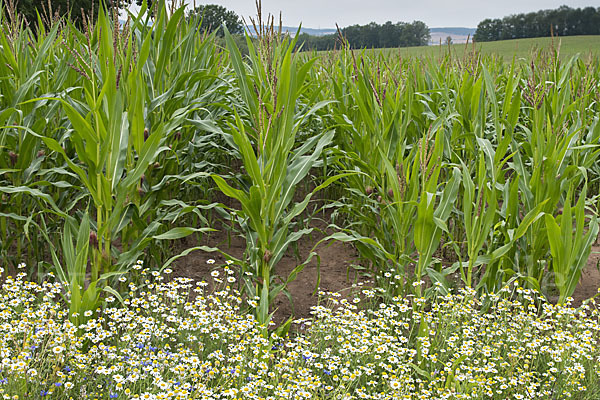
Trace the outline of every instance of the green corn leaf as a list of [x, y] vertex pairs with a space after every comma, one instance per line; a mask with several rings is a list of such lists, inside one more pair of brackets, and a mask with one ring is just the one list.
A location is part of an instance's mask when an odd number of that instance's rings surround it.
[[51, 207], [53, 212], [62, 217], [67, 217], [68, 215], [63, 212], [56, 204], [52, 197], [45, 193], [37, 189], [24, 186], [12, 187], [14, 186], [0, 186], [0, 193], [13, 194], [26, 194], [42, 200], [46, 203]]
[[176, 227], [178, 228], [173, 228], [163, 234], [152, 236], [153, 239], [158, 240], [172, 240], [182, 238], [190, 235], [195, 232], [210, 232], [215, 230], [211, 228], [202, 228], [180, 227]]
[[542, 211], [544, 205], [549, 201], [547, 199], [537, 205], [534, 209], [530, 210], [520, 223], [514, 235], [513, 240], [516, 240], [524, 236], [530, 226], [539, 219], [545, 215]]
[[105, 286], [101, 289], [104, 291], [112, 295], [118, 300], [121, 305], [124, 305], [124, 300], [119, 292], [109, 286]]
[[129, 122], [127, 118], [127, 113], [124, 113], [118, 130], [113, 131], [111, 155], [108, 166], [107, 167], [110, 172], [108, 176], [111, 182], [110, 192], [114, 193], [121, 178], [126, 160], [129, 143]]
[[257, 185], [261, 192], [261, 196], [265, 190], [261, 169], [259, 166], [258, 161], [251, 144], [244, 130], [242, 122], [236, 114], [237, 127], [238, 129], [232, 128], [232, 135], [234, 140], [237, 145], [242, 157], [249, 176], [254, 184]]
[[71, 293], [70, 299], [69, 314], [69, 319], [73, 324], [77, 326], [79, 325], [78, 321], [80, 320], [80, 316], [76, 314], [80, 314], [83, 312], [82, 307], [82, 299], [80, 286], [78, 282], [73, 279], [71, 283], [69, 288]]
[[141, 176], [147, 169], [149, 164], [154, 161], [159, 154], [168, 149], [167, 147], [163, 147], [159, 148], [160, 143], [163, 138], [159, 128], [159, 130], [150, 135], [148, 139], [143, 145], [141, 153], [134, 169], [127, 176], [124, 180], [120, 181], [120, 186], [127, 188], [137, 184]]
[[236, 259], [233, 257], [223, 252], [217, 248], [213, 247], [203, 246], [194, 246], [196, 247], [189, 248], [183, 251], [179, 254], [170, 258], [161, 266], [160, 271], [161, 273], [167, 268], [174, 262], [179, 259], [186, 256], [191, 253], [198, 250], [206, 252], [218, 252], [224, 255], [228, 259], [232, 260], [238, 264], [242, 261]]
[[545, 214], [546, 229], [553, 259], [552, 263], [559, 288], [564, 287], [564, 279], [566, 275], [566, 271], [564, 271], [564, 263], [565, 259], [564, 250], [561, 240], [561, 230], [554, 217], [549, 214]]
[[223, 193], [229, 197], [234, 198], [241, 202], [243, 204], [249, 203], [249, 199], [247, 195], [241, 190], [235, 189], [228, 184], [226, 182], [223, 178], [217, 175], [212, 175], [213, 179], [219, 188]]
[[266, 327], [268, 326], [269, 319], [269, 288], [267, 283], [263, 283], [262, 289], [260, 293], [260, 299], [258, 307], [258, 322]]
[[423, 192], [417, 208], [417, 218], [415, 222], [414, 233], [414, 243], [421, 256], [425, 254], [433, 236], [435, 225], [433, 217], [434, 217], [435, 194]]

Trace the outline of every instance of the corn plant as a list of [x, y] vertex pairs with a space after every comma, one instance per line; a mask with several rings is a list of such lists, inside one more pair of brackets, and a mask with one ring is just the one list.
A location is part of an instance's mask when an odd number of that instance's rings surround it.
[[[28, 194], [41, 200], [46, 204], [44, 224], [51, 211], [63, 220], [62, 247], [57, 249], [44, 231], [44, 238], [48, 242], [54, 268], [62, 281], [70, 283], [71, 303], [75, 314], [81, 314], [79, 310], [94, 310], [102, 289], [118, 295], [110, 282], [115, 275], [125, 274], [148, 245], [156, 241], [177, 239], [195, 232], [205, 232], [209, 228], [183, 227], [167, 228], [187, 213], [195, 214], [201, 223], [207, 222], [199, 208], [155, 197], [160, 187], [151, 195], [146, 195], [147, 179], [151, 169], [156, 170], [157, 159], [162, 152], [172, 151], [165, 142], [180, 128], [196, 102], [191, 101], [179, 108], [163, 111], [153, 125], [147, 127], [144, 115], [144, 76], [143, 72], [153, 37], [149, 30], [140, 40], [142, 50], [135, 58], [130, 31], [118, 32], [116, 16], [111, 24], [105, 10], [101, 10], [96, 26], [87, 21], [85, 33], [76, 32], [61, 44], [71, 60], [67, 63], [78, 76], [79, 86], [48, 96], [28, 100], [25, 104], [59, 103], [65, 116], [62, 120], [64, 131], [58, 136], [47, 132], [38, 125], [13, 127], [26, 139], [37, 146], [41, 143], [58, 156], [57, 161], [67, 163], [62, 173], [70, 175], [84, 189], [67, 211], [84, 218], [78, 222], [57, 207], [52, 197], [40, 191], [21, 186], [2, 188], [2, 192], [8, 194]], [[182, 8], [167, 25], [167, 35], [173, 36], [183, 13]], [[201, 171], [178, 179], [186, 181], [209, 174]], [[129, 107], [140, 105], [142, 111], [129, 113]], [[76, 251], [71, 244], [72, 236], [77, 236]], [[139, 19], [145, 14], [143, 10], [134, 25], [140, 29]], [[85, 232], [89, 244], [83, 245], [82, 236]], [[12, 219], [20, 223], [23, 218], [15, 214]], [[67, 35], [75, 29], [71, 26], [63, 33]], [[28, 144], [25, 160], [32, 151]], [[86, 274], [89, 253], [90, 273]], [[154, 101], [154, 108], [162, 103]]]
[[[573, 293], [588, 259], [592, 245], [597, 238], [599, 229], [596, 215], [585, 217], [585, 206], [587, 190], [585, 186], [579, 194], [579, 198], [574, 206], [572, 206], [574, 187], [571, 186], [566, 196], [562, 213], [556, 217], [546, 213], [544, 217], [552, 259], [551, 263], [556, 286], [559, 291], [558, 304], [565, 304], [566, 299]], [[587, 230], [585, 231], [585, 219], [589, 219]]]
[[236, 211], [237, 221], [244, 232], [247, 243], [246, 258], [246, 267], [251, 276], [245, 283], [247, 295], [258, 300], [256, 315], [260, 324], [267, 324], [271, 317], [269, 307], [275, 298], [302, 269], [305, 263], [298, 265], [289, 276], [277, 283], [276, 266], [290, 245], [311, 232], [313, 228], [305, 228], [291, 231], [290, 227], [296, 218], [300, 218], [314, 193], [330, 184], [335, 178], [330, 178], [308, 193], [301, 202], [295, 202], [294, 195], [296, 187], [319, 161], [321, 155], [333, 138], [333, 132], [328, 131], [318, 134], [297, 147], [295, 138], [307, 117], [328, 103], [319, 103], [298, 109], [298, 100], [308, 84], [306, 77], [315, 60], [303, 61], [294, 53], [295, 41], [274, 34], [271, 24], [271, 31], [262, 35], [256, 48], [248, 36], [249, 65], [245, 64], [240, 52], [228, 31], [224, 32], [241, 97], [242, 110], [246, 118], [236, 115], [235, 122], [230, 124], [229, 131], [241, 157], [247, 178], [241, 182], [241, 189], [236, 189], [218, 175], [212, 176], [220, 190], [225, 194], [239, 201], [241, 209]]
[[[349, 177], [350, 204], [343, 205], [344, 211], [350, 218], [347, 229], [355, 235], [366, 235], [374, 237], [375, 242], [358, 241], [357, 246], [364, 257], [370, 260], [375, 276], [403, 276], [400, 284], [390, 296], [412, 289], [409, 284], [420, 280], [426, 272], [433, 281], [445, 283], [444, 275], [432, 267], [434, 255], [438, 250], [443, 232], [448, 230], [446, 223], [453, 210], [461, 177], [460, 170], [446, 166], [444, 158], [445, 128], [449, 114], [443, 111], [437, 116], [430, 110], [426, 112], [423, 102], [411, 88], [404, 87], [384, 59], [376, 59], [376, 69], [372, 63], [356, 63], [353, 52], [346, 51], [337, 69], [338, 78], [334, 80], [334, 92], [337, 99], [335, 116], [340, 132], [338, 139], [347, 156], [339, 160], [347, 169], [361, 171], [359, 175]], [[445, 185], [440, 182], [440, 176], [450, 178]], [[432, 139], [430, 131], [436, 132]], [[422, 290], [417, 286], [418, 294]]]

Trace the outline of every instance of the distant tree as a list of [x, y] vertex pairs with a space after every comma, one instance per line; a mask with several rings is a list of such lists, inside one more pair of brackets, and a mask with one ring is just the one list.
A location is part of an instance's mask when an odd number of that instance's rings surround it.
[[502, 20], [498, 19], [486, 19], [478, 24], [477, 29], [474, 35], [474, 40], [480, 42], [500, 40], [500, 36], [502, 31]]
[[300, 49], [306, 51], [321, 51], [332, 50], [336, 47], [337, 39], [337, 35], [334, 34], [317, 36], [315, 35], [310, 35], [307, 33], [301, 33], [298, 37], [296, 49]]
[[[428, 45], [430, 38], [430, 31], [426, 24], [420, 21], [415, 21], [411, 23], [398, 22], [394, 23], [389, 21], [382, 25], [377, 24], [373, 22], [366, 25], [354, 25], [346, 27], [341, 30], [342, 34], [346, 39], [352, 48], [386, 48], [416, 46]], [[336, 47], [337, 41], [337, 34], [320, 36], [313, 36], [303, 33], [298, 37], [298, 46], [305, 50], [330, 50]]]
[[224, 23], [231, 34], [242, 34], [244, 31], [241, 19], [235, 12], [228, 10], [224, 7], [219, 5], [209, 4], [211, 5], [201, 5], [190, 11], [188, 15], [191, 18], [196, 17], [201, 20], [201, 29], [210, 32], [217, 31], [217, 36], [224, 36], [224, 32], [221, 28]]
[[412, 23], [406, 24], [405, 29], [409, 34], [405, 35], [406, 39], [404, 43], [400, 43], [399, 46], [423, 46], [428, 45], [430, 38], [430, 30], [424, 22], [420, 21], [413, 21]]
[[552, 10], [542, 10], [530, 13], [510, 15], [501, 19], [485, 19], [478, 24], [474, 39], [479, 42], [488, 41], [535, 37], [546, 37], [552, 34], [560, 36], [581, 35], [600, 35], [600, 8], [589, 7], [573, 9], [567, 6], [562, 6]]
[[447, 36], [445, 40], [445, 44], [447, 45], [451, 45], [453, 44], [453, 40], [451, 36]]
[[[20, 0], [14, 2], [17, 12], [26, 19], [27, 22], [34, 30], [38, 20], [37, 17], [38, 14], [44, 18], [48, 17], [52, 18], [56, 15], [61, 17], [70, 14], [72, 21], [77, 24], [81, 22], [82, 12], [86, 15], [91, 15], [93, 9], [96, 16], [98, 14], [99, 0], [51, 0], [50, 2], [42, 0]], [[108, 1], [108, 6], [112, 3]], [[5, 6], [8, 3], [4, 2]]]
[[380, 27], [378, 32], [379, 36], [378, 45], [384, 48], [388, 48], [397, 47], [399, 39], [398, 30], [398, 26], [390, 21], [388, 21]]

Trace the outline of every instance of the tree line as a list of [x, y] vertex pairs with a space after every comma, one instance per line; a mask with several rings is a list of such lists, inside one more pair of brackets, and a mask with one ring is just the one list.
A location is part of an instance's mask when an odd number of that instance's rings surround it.
[[547, 37], [553, 35], [563, 36], [582, 35], [600, 35], [600, 8], [589, 7], [583, 8], [571, 8], [567, 6], [562, 6], [557, 9], [547, 10], [542, 10], [535, 12], [509, 15], [501, 19], [485, 19], [478, 24], [474, 39], [478, 42], [537, 37]]
[[[364, 25], [351, 25], [340, 30], [342, 34], [352, 48], [385, 48], [402, 47], [419, 46], [428, 45], [430, 38], [430, 33], [429, 29], [425, 23], [421, 21], [415, 21], [411, 23], [400, 22], [394, 23], [390, 21], [380, 25], [374, 22]], [[316, 50], [318, 51], [334, 49], [339, 43], [339, 35], [335, 34], [316, 36], [303, 33], [298, 37], [298, 46], [305, 50]]]
[[[93, 18], [98, 15], [98, 10], [101, 5], [123, 9], [136, 2], [140, 7], [144, 0], [51, 0], [9, 0], [5, 3], [9, 15], [19, 15], [24, 18], [25, 23], [35, 30], [38, 22], [38, 14], [44, 24], [57, 18], [68, 16], [77, 26], [82, 23], [81, 16]], [[241, 18], [235, 12], [231, 11], [220, 5], [210, 4], [200, 5], [187, 11], [187, 18], [197, 18], [200, 30], [210, 32], [217, 31], [216, 36], [223, 37], [223, 23], [232, 34], [243, 34], [244, 30]], [[153, 0], [146, 0], [148, 7], [155, 7], [157, 3]], [[4, 2], [0, 1], [0, 7]]]

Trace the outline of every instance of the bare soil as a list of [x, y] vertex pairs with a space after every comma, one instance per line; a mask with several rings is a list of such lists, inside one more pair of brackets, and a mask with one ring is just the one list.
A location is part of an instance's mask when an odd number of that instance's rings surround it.
[[[288, 289], [293, 299], [293, 306], [283, 294], [275, 300], [274, 308], [276, 309], [274, 319], [276, 323], [284, 321], [291, 316], [295, 318], [309, 318], [311, 307], [317, 304], [317, 278], [319, 269], [321, 278], [318, 289], [324, 291], [350, 293], [353, 286], [360, 282], [364, 284], [369, 283], [366, 277], [358, 275], [352, 265], [358, 263], [358, 254], [350, 244], [336, 242], [319, 245], [316, 251], [320, 258], [320, 267], [318, 267], [316, 257], [300, 272], [295, 280], [289, 284]], [[216, 269], [221, 270], [226, 260], [222, 254], [214, 252], [195, 251], [177, 261], [173, 267], [175, 276], [183, 276], [199, 281], [204, 280], [208, 282], [212, 281], [210, 273]], [[600, 261], [600, 242], [593, 247], [586, 267], [573, 295], [574, 300], [573, 305], [578, 306], [585, 300], [597, 294], [600, 287], [600, 271], [597, 266]], [[285, 278], [300, 263], [304, 261], [315, 244], [325, 236], [316, 229], [312, 235], [304, 237], [298, 244], [299, 259], [291, 248], [278, 264], [276, 274]], [[222, 229], [204, 238], [200, 244], [218, 248], [236, 258], [241, 258], [246, 246], [243, 238], [235, 236], [228, 237], [226, 230]], [[189, 240], [180, 244], [179, 251], [198, 244]], [[324, 223], [316, 222], [317, 227], [324, 229]], [[211, 259], [215, 260], [214, 264], [206, 263]]]
[[600, 271], [599, 267], [600, 259], [600, 246], [597, 242], [592, 248], [586, 267], [582, 273], [580, 280], [572, 297], [574, 298], [574, 305], [579, 306], [583, 301], [597, 295], [600, 287]]
[[[295, 318], [309, 318], [311, 307], [317, 304], [319, 291], [343, 293], [351, 291], [352, 287], [359, 283], [367, 283], [367, 278], [358, 275], [352, 264], [358, 262], [358, 254], [350, 244], [333, 241], [319, 245], [315, 250], [320, 259], [320, 264], [315, 256], [288, 286], [288, 290], [293, 298], [292, 304], [285, 295], [281, 294], [276, 298], [273, 306], [275, 310], [274, 321], [278, 323], [287, 320], [291, 315]], [[227, 258], [219, 252], [196, 251], [176, 261], [174, 268], [174, 276], [188, 277], [198, 281], [212, 282], [211, 274], [212, 270], [221, 270]], [[326, 236], [320, 231], [315, 229], [312, 234], [304, 237], [297, 245], [297, 255], [291, 245], [287, 253], [277, 265], [276, 274], [282, 277], [286, 277], [300, 264], [308, 257], [315, 244]], [[241, 258], [246, 247], [245, 239], [237, 236], [228, 237], [227, 232], [223, 229], [204, 238], [200, 244], [218, 248], [224, 252], [236, 258]], [[197, 245], [189, 241], [178, 250]], [[317, 228], [325, 229], [325, 223], [316, 222]], [[214, 264], [208, 264], [209, 260], [215, 260]], [[320, 283], [316, 280], [320, 271]]]

